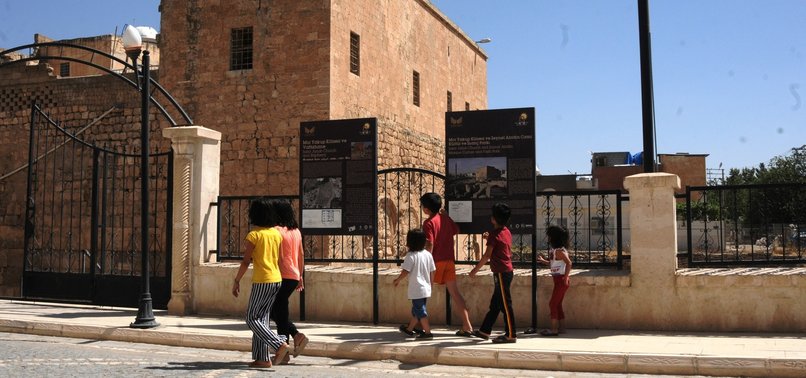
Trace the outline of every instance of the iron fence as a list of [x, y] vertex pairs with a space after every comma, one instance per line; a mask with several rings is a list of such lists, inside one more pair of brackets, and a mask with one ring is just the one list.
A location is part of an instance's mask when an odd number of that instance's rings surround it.
[[545, 250], [549, 249], [545, 233], [546, 228], [551, 225], [559, 225], [565, 227], [570, 233], [569, 247], [570, 257], [575, 266], [586, 267], [614, 267], [621, 269], [623, 265], [623, 241], [622, 202], [629, 199], [619, 191], [572, 191], [542, 192], [537, 194], [537, 250]]
[[740, 266], [806, 264], [806, 184], [786, 184], [699, 186], [687, 187], [685, 208], [689, 266]]

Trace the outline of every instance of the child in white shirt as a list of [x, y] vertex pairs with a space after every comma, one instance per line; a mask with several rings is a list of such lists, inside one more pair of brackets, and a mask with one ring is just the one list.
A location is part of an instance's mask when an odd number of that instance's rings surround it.
[[422, 229], [412, 229], [407, 234], [407, 246], [409, 250], [403, 261], [401, 274], [393, 281], [396, 287], [402, 279], [409, 276], [408, 285], [408, 298], [412, 300], [412, 318], [409, 324], [400, 326], [399, 331], [409, 336], [414, 336], [417, 323], [421, 323], [422, 331], [418, 331], [417, 339], [429, 339], [433, 338], [430, 328], [426, 306], [427, 299], [431, 296], [431, 287], [436, 269], [432, 254], [425, 249], [426, 237]]

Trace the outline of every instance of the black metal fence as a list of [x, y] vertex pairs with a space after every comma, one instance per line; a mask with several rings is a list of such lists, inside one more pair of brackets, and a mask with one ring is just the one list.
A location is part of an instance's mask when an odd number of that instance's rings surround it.
[[704, 186], [687, 187], [685, 208], [688, 245], [688, 262], [690, 267], [705, 266], [740, 266], [806, 264], [806, 184], [765, 184], [760, 185]]
[[570, 235], [569, 246], [570, 257], [575, 266], [588, 267], [614, 267], [621, 269], [623, 265], [623, 240], [622, 203], [629, 199], [619, 191], [608, 191], [540, 192], [537, 196], [537, 250], [548, 250], [548, 246], [545, 231], [549, 225], [559, 225], [568, 229]]

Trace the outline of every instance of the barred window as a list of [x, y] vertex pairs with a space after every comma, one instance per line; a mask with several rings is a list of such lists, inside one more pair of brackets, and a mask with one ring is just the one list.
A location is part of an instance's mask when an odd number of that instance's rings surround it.
[[413, 71], [413, 103], [414, 105], [419, 107], [420, 105], [420, 77], [418, 72], [417, 71]]
[[70, 75], [70, 64], [68, 63], [61, 63], [60, 66], [59, 76], [64, 77], [69, 77]]
[[352, 31], [350, 34], [350, 72], [360, 77], [360, 36]]
[[230, 70], [241, 70], [252, 69], [253, 65], [253, 31], [252, 27], [248, 27], [244, 28], [231, 29], [230, 60]]
[[452, 110], [452, 95], [451, 91], [447, 91], [447, 112], [451, 112]]

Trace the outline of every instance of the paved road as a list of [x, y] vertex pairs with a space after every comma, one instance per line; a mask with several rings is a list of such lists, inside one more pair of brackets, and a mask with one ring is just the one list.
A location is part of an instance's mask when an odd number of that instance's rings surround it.
[[[478, 368], [437, 365], [421, 366], [393, 361], [359, 361], [300, 356], [287, 366], [278, 366], [271, 369], [252, 369], [245, 366], [251, 357], [250, 353], [194, 348], [173, 347], [121, 342], [89, 340], [6, 333], [0, 333], [0, 377], [189, 377], [256, 377], [265, 375], [304, 377], [372, 377], [390, 374], [404, 374], [425, 377], [573, 377], [622, 377], [618, 375], [592, 373], [575, 373]], [[634, 377], [650, 377], [645, 375], [634, 375]]]

